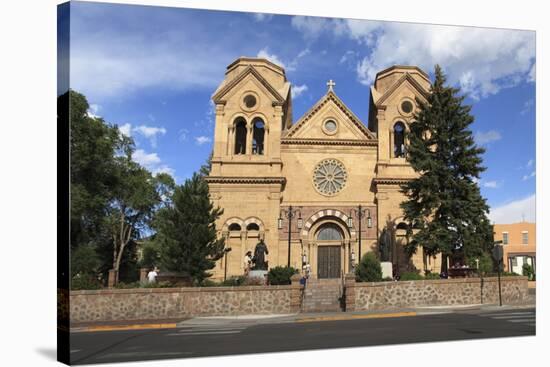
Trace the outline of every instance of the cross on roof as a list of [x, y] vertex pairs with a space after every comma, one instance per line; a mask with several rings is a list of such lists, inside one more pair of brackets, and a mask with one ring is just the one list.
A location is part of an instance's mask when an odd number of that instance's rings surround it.
[[331, 79], [325, 84], [328, 86], [328, 92], [333, 91], [333, 87], [337, 84]]

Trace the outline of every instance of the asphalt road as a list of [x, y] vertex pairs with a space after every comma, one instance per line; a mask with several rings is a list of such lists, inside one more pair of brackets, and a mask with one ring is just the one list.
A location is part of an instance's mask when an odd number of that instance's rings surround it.
[[257, 323], [244, 320], [218, 321], [205, 324], [187, 324], [177, 328], [149, 330], [71, 333], [71, 360], [73, 364], [83, 364], [211, 356], [348, 347], [424, 342], [449, 341], [471, 339], [535, 335], [535, 325], [536, 313], [534, 308], [525, 308], [500, 311], [469, 311], [404, 317], [302, 322], [292, 320], [281, 323]]

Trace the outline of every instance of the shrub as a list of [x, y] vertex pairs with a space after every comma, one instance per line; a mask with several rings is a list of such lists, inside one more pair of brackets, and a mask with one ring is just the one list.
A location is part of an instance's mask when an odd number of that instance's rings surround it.
[[277, 266], [270, 269], [268, 273], [268, 283], [271, 285], [286, 285], [291, 284], [291, 278], [293, 275], [298, 273], [298, 270], [292, 267], [282, 266]]
[[534, 280], [535, 274], [533, 267], [529, 264], [523, 264], [522, 269], [522, 273], [523, 275], [528, 277], [528, 280]]
[[95, 290], [99, 289], [103, 286], [102, 285], [96, 278], [89, 276], [75, 276], [71, 281], [71, 290]]
[[420, 280], [424, 279], [424, 277], [420, 274], [416, 272], [405, 272], [400, 275], [400, 281]]
[[424, 279], [429, 280], [440, 279], [440, 275], [436, 273], [430, 273], [432, 272], [428, 273], [424, 276]]
[[373, 282], [382, 280], [382, 271], [379, 259], [376, 256], [373, 252], [367, 252], [362, 258], [355, 272], [357, 282]]
[[71, 275], [74, 279], [78, 275], [84, 278], [88, 278], [94, 275], [97, 271], [99, 265], [99, 261], [98, 256], [96, 252], [95, 247], [88, 245], [82, 245], [77, 248], [71, 252]]
[[[476, 258], [473, 257], [468, 260], [468, 266], [473, 269], [477, 269], [477, 273], [484, 275], [493, 272], [495, 268], [493, 260], [491, 256], [487, 253], [483, 253], [482, 255]], [[476, 261], [476, 259], [479, 260], [480, 261]]]

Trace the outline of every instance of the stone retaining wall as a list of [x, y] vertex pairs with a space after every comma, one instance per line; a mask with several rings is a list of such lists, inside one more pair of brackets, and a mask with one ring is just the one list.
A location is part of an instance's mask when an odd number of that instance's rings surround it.
[[[346, 311], [385, 310], [424, 306], [462, 305], [473, 304], [494, 304], [499, 302], [497, 278], [473, 278], [438, 280], [402, 281], [394, 282], [390, 281], [367, 283], [356, 283], [352, 278], [346, 278]], [[501, 277], [502, 304], [511, 304], [524, 302], [528, 297], [528, 282], [527, 277]]]
[[301, 297], [301, 285], [292, 283], [294, 285], [279, 286], [204, 287], [180, 288], [149, 288], [127, 289], [114, 289], [91, 291], [70, 291], [70, 313], [71, 323], [114, 321], [178, 319], [197, 316], [213, 316], [255, 314], [285, 314], [299, 312]]

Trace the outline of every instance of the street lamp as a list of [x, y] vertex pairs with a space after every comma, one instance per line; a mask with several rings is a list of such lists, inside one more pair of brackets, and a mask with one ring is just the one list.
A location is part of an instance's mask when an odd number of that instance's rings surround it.
[[297, 228], [300, 229], [302, 228], [303, 222], [300, 209], [294, 209], [291, 204], [288, 209], [289, 210], [282, 209], [279, 216], [278, 221], [278, 228], [282, 230], [283, 222], [283, 216], [288, 219], [288, 255], [287, 266], [290, 267], [291, 247], [291, 232], [292, 218], [298, 214], [297, 223]]
[[227, 275], [227, 254], [233, 249], [230, 247], [224, 249], [224, 254], [225, 260], [224, 258], [225, 263], [224, 268], [224, 282], [226, 281]]
[[358, 217], [358, 233], [359, 231], [358, 239], [359, 237], [358, 246], [359, 246], [358, 251], [358, 258], [361, 259], [361, 245], [362, 219], [366, 212], [367, 215], [367, 227], [370, 228], [372, 227], [372, 219], [370, 209], [363, 209], [362, 205], [358, 205], [357, 209], [354, 208], [350, 210], [350, 215], [348, 218], [348, 227], [351, 228], [353, 227], [353, 218], [352, 216], [354, 212]]

